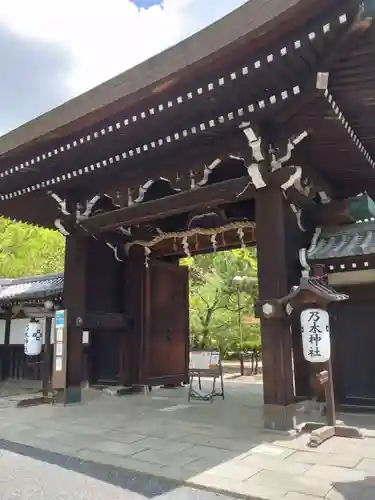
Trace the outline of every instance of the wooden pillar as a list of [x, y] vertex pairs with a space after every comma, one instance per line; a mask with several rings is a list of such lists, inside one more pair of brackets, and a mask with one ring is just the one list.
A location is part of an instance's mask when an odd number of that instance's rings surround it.
[[66, 378], [66, 388], [64, 402], [58, 396], [57, 400], [66, 403], [80, 402], [81, 398], [82, 370], [82, 355], [83, 351], [82, 336], [82, 330], [76, 327], [76, 321], [77, 317], [83, 317], [85, 312], [87, 269], [88, 238], [77, 233], [66, 238], [65, 262], [64, 277], [64, 306], [67, 311], [67, 355]]
[[[89, 238], [88, 243], [86, 267], [87, 265], [85, 310], [86, 314], [122, 314], [123, 303], [122, 296], [122, 275], [123, 263], [116, 260], [112, 250], [103, 241]], [[126, 334], [125, 329], [116, 329], [98, 325], [92, 327], [90, 333], [90, 357], [89, 361], [90, 369], [90, 382], [96, 384], [113, 384], [124, 383], [122, 375], [122, 344]]]
[[41, 354], [42, 362], [42, 388], [44, 397], [48, 397], [50, 390], [51, 369], [52, 347], [51, 341], [52, 319], [51, 315], [45, 318], [45, 338], [42, 355]]
[[4, 344], [4, 355], [2, 367], [2, 371], [1, 376], [2, 380], [7, 380], [10, 376], [10, 357], [11, 353], [10, 348], [10, 335], [11, 331], [12, 311], [12, 306], [10, 305], [5, 313], [5, 321]]
[[[288, 277], [288, 292], [294, 286], [300, 284], [301, 270], [301, 264], [299, 258], [299, 250], [302, 248], [308, 248], [312, 239], [314, 230], [314, 226], [306, 226], [304, 232], [298, 227], [296, 215], [287, 204], [285, 212], [284, 220], [286, 224], [286, 262]], [[304, 358], [302, 350], [302, 343], [300, 317], [299, 313], [295, 312], [292, 316], [291, 330], [294, 370], [294, 386], [296, 399], [301, 400], [309, 396], [310, 392], [310, 364]]]
[[133, 248], [126, 259], [124, 265], [123, 288], [123, 295], [124, 311], [129, 319], [129, 328], [126, 337], [123, 337], [122, 346], [122, 368], [123, 378], [122, 383], [132, 385], [143, 385], [147, 377], [146, 368], [146, 341], [147, 343], [146, 334], [148, 319], [148, 302], [149, 274], [148, 270], [145, 266], [145, 260], [143, 248]]
[[[287, 242], [286, 211], [286, 204], [281, 189], [267, 187], [258, 191], [256, 201], [256, 233], [258, 261], [259, 295], [260, 300], [267, 300], [284, 296], [289, 293]], [[264, 423], [266, 428], [285, 430], [294, 427], [294, 408], [289, 407], [294, 401], [294, 383], [292, 353], [292, 341], [290, 328], [286, 320], [278, 319], [261, 320], [264, 404]]]

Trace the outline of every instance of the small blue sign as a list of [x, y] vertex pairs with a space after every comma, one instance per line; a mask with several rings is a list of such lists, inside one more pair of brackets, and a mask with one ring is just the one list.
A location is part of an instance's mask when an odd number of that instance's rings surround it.
[[55, 327], [58, 328], [64, 328], [65, 322], [65, 312], [64, 310], [60, 310], [55, 312]]

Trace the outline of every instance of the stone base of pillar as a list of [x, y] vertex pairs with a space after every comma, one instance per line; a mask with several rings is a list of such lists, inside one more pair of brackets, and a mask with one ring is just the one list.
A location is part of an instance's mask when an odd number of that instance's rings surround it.
[[76, 387], [75, 386], [71, 386], [65, 389], [59, 389], [56, 391], [55, 398], [55, 402], [58, 404], [63, 404], [65, 405], [70, 404], [77, 403], [81, 402], [82, 398], [82, 390], [80, 386]]
[[288, 406], [265, 404], [263, 407], [263, 411], [264, 427], [269, 430], [289, 432], [296, 430], [296, 415], [297, 405], [293, 404]]

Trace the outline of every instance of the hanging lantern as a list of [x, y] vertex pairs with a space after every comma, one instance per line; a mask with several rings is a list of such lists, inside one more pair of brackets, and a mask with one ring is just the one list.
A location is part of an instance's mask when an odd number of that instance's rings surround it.
[[306, 360], [312, 363], [323, 363], [328, 361], [331, 355], [330, 336], [329, 315], [327, 311], [319, 308], [309, 308], [302, 311], [300, 316], [302, 337], [303, 355]]
[[25, 331], [24, 347], [24, 351], [27, 356], [36, 356], [40, 354], [42, 350], [43, 338], [41, 325], [39, 321], [31, 320], [27, 325]]

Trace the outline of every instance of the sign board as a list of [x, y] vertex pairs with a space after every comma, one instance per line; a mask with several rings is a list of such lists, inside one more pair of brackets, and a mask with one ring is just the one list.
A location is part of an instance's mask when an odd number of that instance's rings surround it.
[[66, 317], [66, 311], [64, 310], [57, 310], [55, 314], [55, 325], [56, 329], [63, 329], [65, 325], [65, 319], [66, 321], [65, 315]]
[[327, 311], [319, 308], [309, 308], [302, 311], [300, 316], [301, 324], [303, 355], [306, 360], [312, 363], [324, 363], [328, 361], [331, 355], [330, 334], [329, 315]]
[[[190, 382], [189, 387], [188, 400], [193, 399], [203, 401], [212, 401], [215, 396], [221, 396], [224, 400], [224, 390], [222, 370], [220, 355], [219, 351], [207, 350], [191, 350], [189, 354], [189, 378]], [[209, 378], [212, 379], [212, 386], [208, 392], [204, 393], [202, 390], [202, 384], [201, 377]], [[216, 379], [220, 379], [221, 387], [221, 392], [216, 392]], [[197, 379], [198, 384], [198, 388], [194, 388], [194, 380]]]
[[201, 350], [203, 351], [190, 351], [189, 368], [191, 370], [196, 370], [200, 371], [207, 370], [207, 371], [212, 370], [218, 370], [220, 363], [220, 353], [215, 351], [207, 351]]
[[55, 336], [54, 355], [53, 372], [52, 383], [53, 389], [66, 389], [66, 353], [67, 331], [67, 310], [58, 310], [55, 314]]

